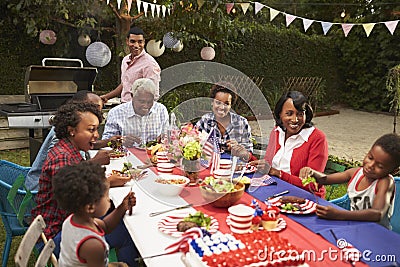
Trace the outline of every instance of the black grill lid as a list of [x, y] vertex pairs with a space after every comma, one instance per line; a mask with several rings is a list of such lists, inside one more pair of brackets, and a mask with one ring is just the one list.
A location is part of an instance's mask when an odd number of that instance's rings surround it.
[[79, 90], [87, 90], [92, 91], [92, 87], [97, 74], [97, 69], [95, 68], [62, 67], [50, 66], [38, 66], [32, 65], [27, 68], [25, 81], [27, 93], [28, 95], [37, 94], [44, 94], [73, 93], [77, 92]]
[[[93, 85], [97, 75], [97, 68], [91, 67], [83, 67], [82, 61], [78, 59], [50, 58], [46, 58], [42, 60], [42, 66], [36, 65], [32, 65], [27, 68], [25, 76], [25, 94], [26, 102], [33, 103], [38, 105], [39, 110], [44, 111], [48, 111], [55, 110], [74, 94], [78, 91], [83, 90], [93, 91]], [[69, 64], [78, 62], [80, 66], [79, 67], [71, 66], [46, 66], [46, 61], [55, 61]]]

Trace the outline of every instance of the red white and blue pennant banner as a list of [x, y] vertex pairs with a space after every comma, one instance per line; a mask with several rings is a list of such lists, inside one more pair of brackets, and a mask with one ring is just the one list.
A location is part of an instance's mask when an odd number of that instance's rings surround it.
[[[362, 26], [368, 38], [376, 24], [384, 24], [390, 33], [393, 35], [400, 20], [366, 23], [338, 23], [315, 20], [301, 17], [283, 12], [258, 2], [233, 3], [225, 3], [226, 12], [230, 14], [235, 6], [236, 5], [240, 6], [245, 15], [248, 10], [250, 5], [254, 3], [254, 11], [256, 15], [259, 12], [264, 8], [268, 9], [270, 13], [270, 21], [273, 21], [277, 15], [282, 14], [285, 18], [287, 28], [296, 19], [301, 19], [303, 23], [304, 31], [307, 31], [313, 23], [320, 23], [325, 36], [333, 25], [340, 25], [346, 38], [354, 26]], [[143, 11], [146, 17], [147, 17], [150, 12], [152, 17], [164, 17], [171, 14], [171, 8], [163, 5], [138, 0], [136, 1], [138, 14]], [[201, 9], [205, 2], [205, 0], [197, 0], [198, 8]], [[128, 12], [131, 10], [133, 0], [127, 0]], [[118, 8], [119, 10], [120, 8], [122, 0], [117, 0]], [[111, 0], [107, 0], [108, 5]]]
[[226, 10], [228, 14], [231, 12], [235, 5], [239, 5], [242, 9], [245, 15], [251, 3], [254, 3], [254, 11], [256, 15], [259, 12], [264, 8], [268, 9], [270, 13], [270, 21], [273, 21], [277, 15], [282, 14], [285, 18], [287, 27], [296, 19], [301, 19], [303, 23], [305, 33], [314, 22], [320, 23], [325, 36], [333, 25], [340, 25], [342, 29], [345, 36], [347, 37], [351, 29], [355, 26], [362, 26], [368, 38], [374, 27], [377, 24], [384, 24], [392, 35], [393, 35], [400, 20], [386, 21], [382, 22], [364, 23], [336, 23], [309, 19], [286, 13], [275, 9], [266, 5], [262, 4], [258, 2], [251, 2], [247, 3], [226, 3]]

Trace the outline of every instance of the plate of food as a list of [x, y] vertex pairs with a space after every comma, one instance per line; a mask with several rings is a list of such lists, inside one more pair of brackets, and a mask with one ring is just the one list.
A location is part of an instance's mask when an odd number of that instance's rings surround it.
[[122, 143], [122, 139], [115, 139], [117, 140], [112, 140], [107, 143], [107, 144], [112, 150], [110, 153], [110, 158], [112, 159], [116, 159], [127, 156], [127, 152]]
[[123, 168], [120, 170], [111, 170], [111, 174], [110, 172], [109, 175], [117, 174], [117, 175], [125, 177], [130, 177], [136, 173], [138, 171], [140, 172], [141, 170], [137, 170], [133, 169], [132, 164], [129, 162], [124, 162], [123, 164]]
[[114, 151], [110, 152], [110, 159], [116, 159], [124, 157], [127, 155], [126, 152], [122, 151]]
[[245, 168], [246, 166], [246, 171], [245, 169], [244, 174], [246, 174], [253, 173], [257, 171], [257, 168], [256, 167], [249, 164], [244, 165], [242, 164], [238, 164], [236, 167], [235, 173], [241, 173], [244, 166]]
[[267, 201], [272, 205], [274, 205], [280, 208], [281, 212], [291, 214], [308, 214], [312, 213], [316, 211], [316, 203], [308, 199], [303, 198], [294, 196], [285, 196], [281, 197], [278, 197], [270, 199]]
[[193, 227], [200, 227], [208, 231], [212, 234], [217, 232], [219, 225], [218, 221], [213, 217], [205, 214], [199, 211], [192, 214], [184, 213], [177, 213], [165, 217], [160, 221], [158, 223], [158, 228], [160, 232], [170, 235], [174, 237], [181, 237], [184, 232], [189, 229]]

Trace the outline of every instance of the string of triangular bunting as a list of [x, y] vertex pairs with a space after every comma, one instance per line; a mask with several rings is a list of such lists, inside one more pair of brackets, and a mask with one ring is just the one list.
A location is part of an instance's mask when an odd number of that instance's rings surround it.
[[[249, 3], [237, 3], [242, 9], [245, 15], [249, 7], [250, 3], [254, 3], [254, 11], [256, 15], [259, 12], [264, 8], [268, 8], [270, 13], [270, 21], [273, 21], [277, 15], [281, 14], [285, 16], [286, 22], [286, 28], [297, 18], [302, 20], [303, 22], [304, 31], [306, 32], [314, 22], [321, 23], [322, 29], [325, 36], [333, 25], [340, 25], [346, 38], [350, 31], [354, 26], [362, 26], [368, 38], [376, 24], [385, 24], [386, 27], [392, 35], [396, 29], [399, 22], [399, 20], [384, 21], [380, 22], [364, 23], [344, 23], [330, 22], [315, 20], [304, 18], [281, 11], [275, 9], [266, 5], [262, 4], [258, 2], [251, 2]], [[228, 15], [232, 10], [235, 3], [227, 3], [226, 8]]]
[[[137, 8], [139, 14], [143, 9], [143, 12], [147, 18], [148, 12], [150, 6], [150, 11], [153, 18], [154, 18], [156, 14], [159, 18], [161, 14], [165, 18], [166, 14], [170, 15], [171, 14], [171, 10], [170, 8], [165, 6], [166, 5], [161, 5], [153, 3], [143, 1], [139, 0], [136, 0]], [[129, 13], [132, 7], [132, 1], [134, 0], [127, 0], [127, 5], [128, 13]], [[117, 4], [119, 10], [120, 9], [122, 0], [117, 0]], [[109, 4], [110, 0], [107, 0], [107, 5]]]
[[247, 3], [226, 3], [226, 10], [229, 15], [235, 4], [240, 6], [245, 15], [250, 5], [250, 4], [254, 3], [254, 11], [256, 15], [259, 12], [264, 8], [268, 8], [270, 12], [270, 21], [273, 21], [277, 15], [282, 14], [285, 16], [286, 24], [287, 28], [296, 18], [301, 19], [303, 23], [305, 33], [314, 22], [320, 23], [322, 27], [325, 36], [333, 25], [340, 25], [346, 38], [351, 30], [354, 26], [362, 26], [368, 38], [374, 27], [377, 24], [384, 24], [392, 35], [393, 35], [399, 22], [399, 20], [369, 23], [338, 23], [322, 21], [309, 19], [286, 13], [287, 12], [280, 11], [266, 5], [262, 4], [258, 2], [249, 2]]
[[[340, 25], [343, 31], [345, 37], [347, 37], [349, 33], [354, 26], [362, 26], [368, 38], [376, 24], [384, 24], [391, 34], [393, 35], [397, 27], [399, 20], [369, 23], [338, 23], [315, 20], [305, 18], [283, 12], [258, 2], [247, 2], [237, 3], [231, 2], [233, 3], [226, 3], [226, 11], [229, 15], [231, 13], [235, 5], [239, 5], [241, 8], [244, 14], [246, 14], [251, 4], [254, 4], [254, 11], [256, 15], [259, 12], [264, 8], [269, 9], [271, 22], [275, 19], [277, 15], [281, 14], [285, 16], [286, 26], [287, 28], [296, 19], [302, 19], [304, 29], [305, 33], [314, 22], [322, 24], [321, 25], [324, 35], [326, 35], [333, 25]], [[171, 14], [171, 9], [163, 5], [137, 0], [137, 9], [139, 14], [142, 9], [146, 17], [150, 6], [150, 11], [153, 18], [157, 15], [157, 17], [169, 15]], [[127, 0], [128, 6], [128, 12], [130, 12], [133, 0]], [[197, 0], [199, 10], [204, 4], [204, 0]], [[117, 0], [118, 8], [119, 10], [120, 8], [122, 0]], [[108, 5], [111, 0], [107, 0]]]

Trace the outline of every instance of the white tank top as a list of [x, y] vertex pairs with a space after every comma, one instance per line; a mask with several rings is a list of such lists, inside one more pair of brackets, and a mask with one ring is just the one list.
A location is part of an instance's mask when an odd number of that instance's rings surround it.
[[[376, 194], [376, 187], [380, 179], [375, 179], [370, 186], [363, 190], [357, 190], [356, 187], [364, 176], [362, 167], [360, 167], [354, 174], [348, 185], [348, 195], [350, 199], [350, 210], [353, 211], [358, 210], [362, 210], [372, 208], [373, 201]], [[379, 223], [387, 228], [391, 229], [390, 222], [390, 218], [393, 214], [394, 202], [394, 198], [395, 197], [391, 197], [391, 203], [389, 203], [389, 207], [385, 214]], [[391, 179], [394, 178], [390, 175]], [[393, 196], [393, 191], [391, 195]]]
[[98, 231], [93, 230], [84, 226], [74, 223], [71, 219], [73, 215], [72, 213], [64, 222], [62, 228], [59, 263], [59, 267], [82, 267], [87, 265], [82, 259], [78, 258], [78, 251], [82, 243], [87, 240], [93, 238], [97, 239], [103, 243], [105, 249], [104, 258], [104, 266], [108, 266], [109, 246], [105, 239], [104, 235], [105, 235], [104, 231], [97, 225]]

